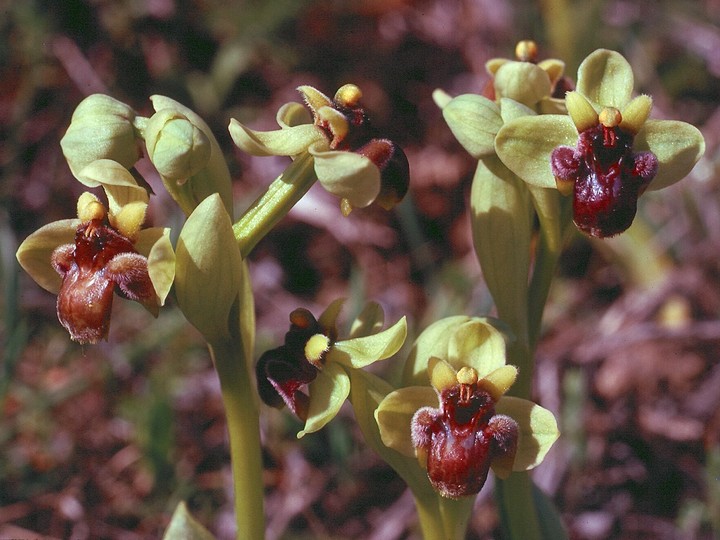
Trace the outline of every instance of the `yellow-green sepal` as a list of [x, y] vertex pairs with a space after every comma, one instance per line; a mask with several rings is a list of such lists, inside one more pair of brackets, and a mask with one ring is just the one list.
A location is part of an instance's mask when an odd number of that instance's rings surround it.
[[32, 278], [36, 283], [46, 290], [54, 294], [59, 292], [62, 281], [61, 276], [52, 268], [51, 259], [53, 251], [59, 246], [73, 243], [77, 229], [80, 224], [80, 219], [66, 219], [47, 224], [29, 235], [20, 245], [16, 253], [16, 257], [20, 265]]
[[311, 382], [308, 388], [310, 399], [307, 419], [304, 427], [296, 437], [300, 438], [306, 434], [315, 432], [319, 430], [335, 417], [350, 393], [350, 378], [342, 365], [332, 362], [328, 362], [317, 374], [316, 379]]
[[494, 153], [494, 139], [503, 122], [500, 113], [500, 109], [497, 104], [482, 96], [471, 94], [465, 94], [453, 98], [442, 107], [442, 114], [451, 131], [458, 141], [470, 155], [477, 159]]
[[362, 368], [376, 361], [385, 359], [390, 357], [399, 351], [403, 344], [407, 335], [407, 327], [406, 318], [402, 317], [392, 326], [383, 331], [370, 335], [348, 339], [336, 342], [328, 353], [327, 360], [341, 363], [350, 368]]
[[[496, 405], [496, 413], [509, 416], [518, 423], [519, 430], [518, 447], [512, 467], [512, 471], [523, 471], [531, 469], [540, 464], [549, 450], [560, 435], [555, 417], [550, 411], [530, 401], [515, 397], [503, 396]], [[504, 470], [499, 473], [507, 476], [510, 471]], [[498, 464], [493, 464], [494, 470]]]
[[392, 391], [383, 398], [374, 413], [375, 419], [379, 428], [380, 436], [384, 445], [397, 451], [405, 456], [415, 458], [415, 449], [412, 443], [411, 432], [411, 422], [414, 414], [423, 407], [433, 407], [437, 408], [439, 404], [437, 394], [433, 388], [426, 386], [413, 386]]

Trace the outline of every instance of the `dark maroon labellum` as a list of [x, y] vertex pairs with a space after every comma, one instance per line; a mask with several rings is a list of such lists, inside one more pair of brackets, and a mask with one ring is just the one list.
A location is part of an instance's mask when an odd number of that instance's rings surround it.
[[[323, 329], [311, 313], [303, 309], [297, 309], [290, 316], [291, 326], [285, 337], [284, 345], [265, 352], [259, 359], [256, 365], [256, 373], [259, 394], [264, 403], [272, 407], [281, 408], [286, 405], [303, 421], [307, 418], [309, 397], [300, 390], [317, 377], [318, 369], [308, 361], [305, 355], [305, 347], [309, 339], [316, 334], [323, 333]], [[330, 336], [333, 340], [336, 336]]]
[[81, 343], [95, 343], [107, 337], [114, 293], [142, 303], [151, 309], [157, 310], [154, 288], [148, 274], [146, 258], [137, 253], [131, 241], [101, 220], [92, 220], [80, 225], [75, 235], [75, 243], [61, 246], [52, 253], [52, 266], [63, 277], [57, 303], [57, 311], [60, 322], [68, 331], [72, 339]]
[[507, 416], [495, 414], [495, 405], [489, 393], [478, 388], [476, 384], [470, 385], [458, 384], [440, 393], [440, 409], [427, 407], [417, 411], [412, 420], [412, 438], [419, 455], [426, 455], [426, 466], [429, 479], [434, 488], [444, 497], [457, 498], [477, 494], [485, 483], [492, 461], [500, 456], [514, 455], [517, 447], [518, 424]]
[[632, 152], [633, 136], [618, 126], [610, 127], [599, 124], [580, 133], [577, 148], [559, 147], [554, 150], [551, 157], [552, 170], [559, 182], [573, 182], [573, 220], [579, 229], [589, 235], [600, 238], [609, 237], [625, 231], [632, 223], [636, 214], [638, 197], [643, 193], [657, 173], [658, 161], [655, 155], [650, 152]]

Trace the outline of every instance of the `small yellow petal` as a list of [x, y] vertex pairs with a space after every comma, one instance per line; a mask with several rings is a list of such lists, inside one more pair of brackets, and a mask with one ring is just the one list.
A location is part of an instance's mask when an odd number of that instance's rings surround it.
[[458, 384], [458, 375], [454, 368], [446, 361], [436, 357], [431, 357], [428, 362], [428, 374], [432, 385], [436, 390], [440, 392]]
[[490, 393], [494, 401], [497, 402], [515, 382], [518, 372], [516, 367], [511, 365], [506, 365], [496, 369], [481, 380], [479, 384]]
[[113, 226], [130, 240], [134, 240], [139, 232], [144, 221], [147, 207], [147, 203], [140, 201], [134, 201], [123, 206], [117, 214], [110, 216], [110, 221]]
[[568, 112], [579, 133], [599, 123], [598, 114], [586, 98], [577, 92], [573, 92], [566, 93], [566, 104]]
[[300, 92], [307, 106], [315, 113], [321, 108], [325, 106], [332, 106], [332, 101], [325, 95], [313, 87], [308, 85], [302, 85], [297, 88], [298, 92]]
[[638, 133], [649, 117], [652, 106], [652, 98], [647, 95], [640, 95], [635, 98], [622, 109], [622, 119], [619, 126], [624, 130], [634, 134]]

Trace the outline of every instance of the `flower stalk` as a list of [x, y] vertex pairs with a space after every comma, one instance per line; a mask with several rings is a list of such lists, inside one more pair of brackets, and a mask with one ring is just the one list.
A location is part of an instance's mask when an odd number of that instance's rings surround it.
[[289, 167], [276, 179], [271, 183], [266, 192], [259, 197], [233, 226], [233, 231], [243, 258], [247, 256], [257, 244], [292, 208], [307, 192], [317, 180], [314, 167], [314, 158], [310, 153], [306, 152], [297, 157]]
[[227, 418], [233, 479], [234, 503], [238, 540], [261, 540], [264, 536], [265, 523], [263, 505], [264, 490], [258, 408], [255, 397], [255, 391], [249, 368], [249, 359], [244, 357], [244, 347], [235, 340], [223, 340], [208, 346], [220, 381], [222, 397]]

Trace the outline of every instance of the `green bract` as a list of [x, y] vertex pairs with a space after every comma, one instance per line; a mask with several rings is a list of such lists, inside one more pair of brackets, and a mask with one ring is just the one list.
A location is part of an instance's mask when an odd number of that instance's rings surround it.
[[477, 374], [479, 387], [488, 392], [495, 403], [495, 413], [511, 417], [519, 426], [517, 451], [512, 464], [499, 459], [491, 464], [496, 473], [504, 478], [512, 471], [528, 470], [538, 465], [559, 435], [555, 418], [551, 412], [527, 400], [504, 395], [517, 376], [516, 367], [505, 365], [505, 344], [503, 336], [496, 326], [497, 322], [484, 318], [458, 316], [440, 320], [428, 327], [417, 339], [410, 354], [403, 379], [410, 385], [391, 392], [384, 398], [375, 413], [383, 443], [408, 457], [416, 455], [411, 436], [411, 422], [416, 412], [426, 407], [437, 408], [439, 404], [438, 395], [462, 378], [463, 369], [472, 368]]
[[698, 129], [684, 122], [665, 120], [646, 120], [651, 102], [645, 95], [631, 100], [633, 85], [633, 74], [629, 63], [617, 52], [601, 49], [594, 52], [583, 61], [578, 71], [577, 91], [567, 95], [568, 115], [544, 115], [520, 118], [506, 123], [498, 132], [495, 142], [495, 150], [505, 165], [530, 185], [556, 189], [556, 180], [550, 167], [550, 157], [553, 150], [560, 146], [576, 146], [579, 132], [599, 123], [593, 116], [607, 107], [618, 109], [624, 119], [620, 126], [635, 134], [633, 151], [651, 151], [659, 161], [658, 172], [648, 189], [653, 190], [667, 187], [686, 176], [704, 152], [704, 140]]

